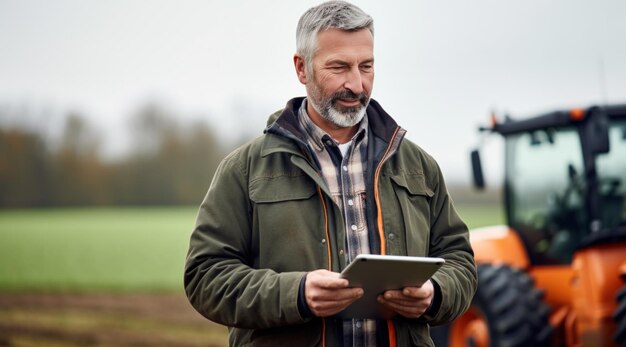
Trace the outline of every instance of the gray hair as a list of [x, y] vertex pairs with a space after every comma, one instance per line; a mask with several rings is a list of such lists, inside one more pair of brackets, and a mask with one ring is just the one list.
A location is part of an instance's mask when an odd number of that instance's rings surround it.
[[304, 59], [307, 72], [311, 72], [313, 57], [317, 48], [317, 35], [322, 31], [332, 28], [348, 31], [357, 31], [363, 29], [368, 29], [374, 36], [373, 18], [358, 7], [345, 1], [336, 0], [325, 2], [306, 11], [301, 17], [298, 23], [296, 33], [296, 45], [297, 53], [301, 55]]

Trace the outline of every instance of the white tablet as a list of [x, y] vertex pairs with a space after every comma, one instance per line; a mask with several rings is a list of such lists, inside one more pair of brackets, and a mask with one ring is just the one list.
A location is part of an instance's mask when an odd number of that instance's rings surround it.
[[341, 276], [349, 281], [351, 287], [362, 287], [365, 295], [337, 315], [342, 318], [390, 318], [389, 313], [385, 311], [383, 306], [377, 302], [377, 296], [387, 290], [400, 289], [406, 287], [419, 287], [433, 275], [445, 261], [443, 258], [380, 255], [372, 255], [360, 254], [342, 271]]

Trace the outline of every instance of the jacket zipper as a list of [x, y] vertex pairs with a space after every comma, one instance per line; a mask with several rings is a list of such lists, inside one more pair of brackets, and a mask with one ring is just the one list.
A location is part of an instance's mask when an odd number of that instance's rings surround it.
[[[386, 255], [386, 243], [380, 198], [379, 187], [379, 179], [381, 168], [384, 163], [388, 159], [388, 155], [394, 143], [400, 127], [397, 127], [385, 152], [375, 172], [374, 179], [374, 195], [376, 207], [378, 212], [377, 215], [377, 221], [380, 243], [380, 251], [381, 255]], [[387, 325], [389, 340], [389, 347], [396, 347], [397, 345], [396, 329], [392, 319], [387, 320]]]
[[381, 160], [375, 171], [374, 178], [374, 195], [376, 208], [378, 212], [377, 217], [377, 223], [380, 241], [380, 251], [381, 255], [386, 255], [386, 241], [384, 233], [384, 229], [381, 206], [379, 188], [379, 179], [380, 173], [382, 166], [387, 159], [387, 157], [392, 147], [400, 127], [397, 127], [391, 139], [390, 143], [385, 152]]
[[[318, 185], [317, 191], [321, 201], [323, 208], [325, 223], [325, 232], [326, 242], [325, 242], [327, 250], [328, 266], [328, 271], [332, 271], [332, 261], [330, 245], [329, 228], [329, 224], [327, 207], [320, 187]], [[322, 318], [322, 347], [326, 347], [326, 318]]]
[[328, 271], [332, 271], [332, 261], [330, 245], [329, 228], [329, 224], [327, 207], [320, 187], [318, 185], [317, 189], [323, 208], [324, 213], [325, 225], [325, 232], [326, 242], [325, 242], [327, 250], [328, 264], [327, 263]]

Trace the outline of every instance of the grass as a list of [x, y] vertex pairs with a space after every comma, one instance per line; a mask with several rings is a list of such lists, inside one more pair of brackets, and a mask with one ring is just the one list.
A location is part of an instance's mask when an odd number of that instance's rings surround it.
[[[166, 208], [101, 208], [0, 211], [0, 345], [15, 346], [43, 346], [72, 347], [81, 346], [122, 347], [156, 345], [161, 346], [202, 346], [225, 347], [228, 343], [226, 328], [205, 320], [191, 308], [182, 291], [183, 264], [197, 209], [196, 207]], [[491, 205], [469, 205], [458, 204], [457, 209], [470, 228], [502, 223], [501, 210]], [[112, 294], [96, 294], [103, 291]]]
[[493, 204], [463, 204], [461, 205], [457, 204], [456, 207], [459, 214], [471, 230], [471, 229], [494, 225], [504, 224], [505, 222], [504, 210], [501, 206]]
[[[163, 208], [109, 208], [8, 210], [0, 211], [0, 291], [98, 291], [102, 292], [121, 291], [182, 291], [182, 275], [189, 237], [196, 215], [197, 207], [167, 207]], [[470, 228], [502, 223], [502, 211], [495, 205], [459, 205], [457, 209]]]
[[59, 290], [82, 291], [86, 290], [103, 291], [169, 291], [182, 289], [182, 271], [189, 237], [196, 214], [196, 208], [117, 208], [30, 210], [12, 210], [0, 212], [0, 290]]

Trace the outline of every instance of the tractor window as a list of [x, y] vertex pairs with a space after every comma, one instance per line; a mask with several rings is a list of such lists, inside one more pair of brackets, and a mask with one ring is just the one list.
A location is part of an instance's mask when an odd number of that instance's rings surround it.
[[559, 130], [549, 129], [507, 137], [506, 145], [507, 151], [506, 178], [509, 222], [518, 231], [525, 242], [533, 262], [540, 264], [566, 263], [570, 261], [574, 249], [584, 235], [586, 220], [586, 210], [584, 202], [583, 162], [578, 131], [573, 127]]
[[599, 185], [601, 206], [602, 228], [614, 228], [618, 226], [626, 226], [626, 205], [625, 201], [626, 195], [626, 120], [621, 120], [612, 122], [609, 132], [610, 148], [610, 152], [599, 156], [596, 163], [599, 180]]

